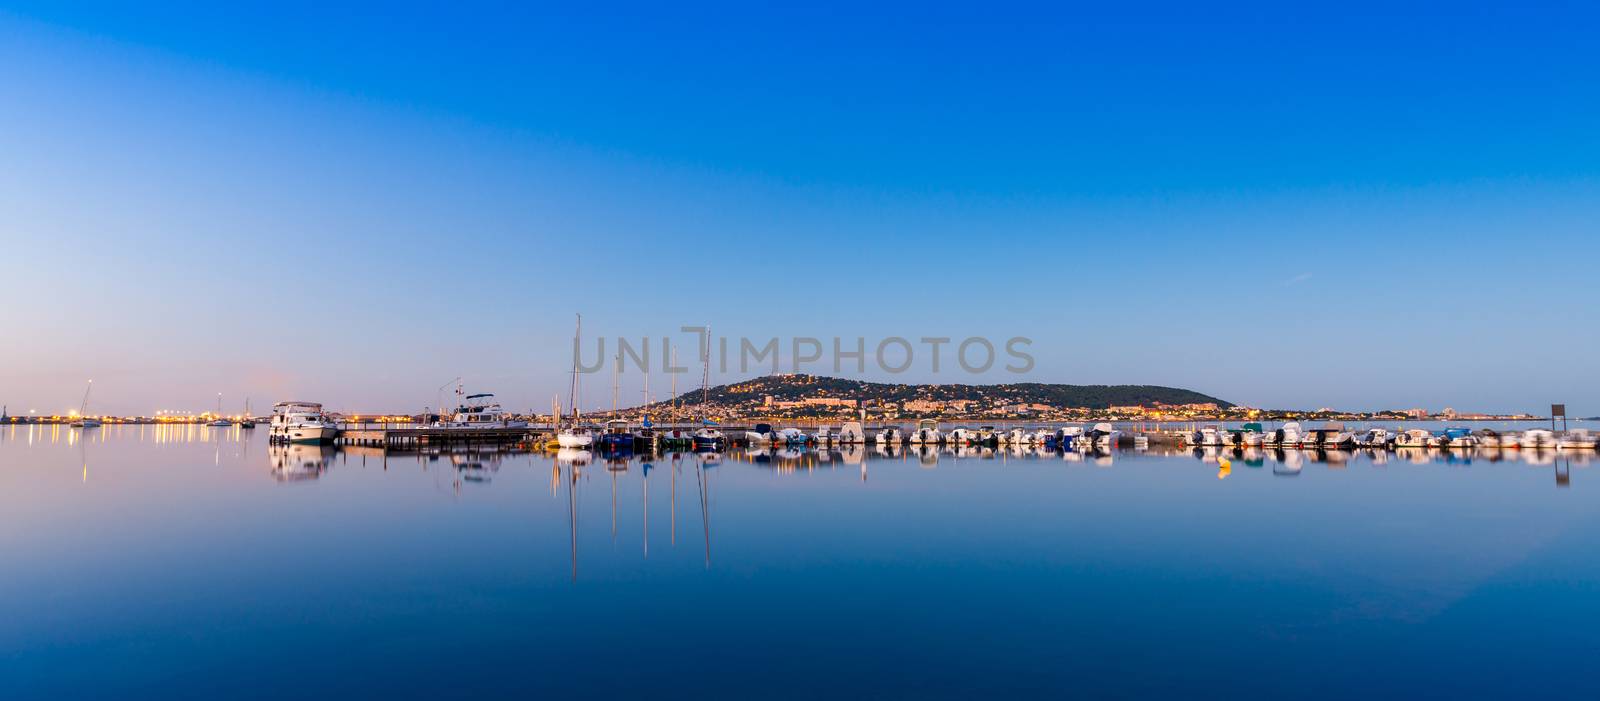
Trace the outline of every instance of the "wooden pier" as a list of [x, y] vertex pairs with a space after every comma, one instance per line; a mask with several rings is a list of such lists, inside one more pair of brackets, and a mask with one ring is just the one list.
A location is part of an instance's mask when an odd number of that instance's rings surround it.
[[402, 449], [415, 449], [428, 446], [502, 445], [520, 443], [539, 444], [549, 431], [530, 428], [495, 428], [469, 429], [422, 427], [418, 428], [346, 428], [341, 430], [336, 440], [338, 445], [375, 447]]

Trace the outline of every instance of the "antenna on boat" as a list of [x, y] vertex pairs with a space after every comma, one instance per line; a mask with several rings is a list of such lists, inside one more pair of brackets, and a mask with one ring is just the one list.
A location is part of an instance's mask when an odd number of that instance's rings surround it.
[[459, 382], [461, 378], [457, 377], [439, 386], [436, 390], [436, 404], [434, 411], [438, 422], [442, 424], [443, 420], [442, 405], [442, 391], [451, 384]]

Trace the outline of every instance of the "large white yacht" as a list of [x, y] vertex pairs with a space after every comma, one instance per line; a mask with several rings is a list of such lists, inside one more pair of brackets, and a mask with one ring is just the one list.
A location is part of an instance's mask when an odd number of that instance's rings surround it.
[[316, 443], [331, 442], [337, 435], [338, 429], [334, 421], [324, 414], [320, 403], [291, 401], [278, 403], [274, 406], [269, 429], [269, 439], [275, 442], [298, 443]]
[[494, 401], [494, 395], [490, 393], [466, 395], [448, 420], [440, 422], [443, 428], [527, 428], [528, 422], [515, 420], [510, 413], [504, 411], [499, 403]]

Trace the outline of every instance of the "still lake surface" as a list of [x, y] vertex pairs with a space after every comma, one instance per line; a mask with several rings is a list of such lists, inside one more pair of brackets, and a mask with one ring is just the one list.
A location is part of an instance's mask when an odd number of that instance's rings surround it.
[[1249, 696], [1600, 695], [1600, 676], [1589, 671], [1600, 644], [1600, 467], [1594, 456], [1447, 456], [1436, 453], [1250, 456], [1123, 451], [1073, 460], [1056, 453], [864, 451], [665, 456], [608, 463], [597, 456], [387, 454], [374, 450], [267, 446], [265, 430], [114, 425], [90, 431], [26, 425], [0, 431], [0, 698], [238, 698], [503, 695], [700, 697]]

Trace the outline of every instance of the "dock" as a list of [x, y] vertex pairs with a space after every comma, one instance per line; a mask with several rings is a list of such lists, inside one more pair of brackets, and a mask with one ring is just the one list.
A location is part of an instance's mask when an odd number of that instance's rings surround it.
[[[516, 445], [542, 446], [554, 439], [557, 429], [547, 424], [537, 424], [522, 428], [476, 428], [472, 429], [364, 423], [343, 425], [335, 441], [336, 445], [408, 450], [448, 446], [460, 447]], [[1141, 429], [1128, 429], [1120, 435], [1119, 445], [1131, 447], [1139, 443], [1150, 445], [1179, 445], [1182, 432]], [[728, 445], [743, 445], [743, 432], [754, 427], [742, 425], [720, 425], [721, 429], [728, 438]], [[692, 431], [702, 426], [698, 422], [658, 424], [654, 428], [658, 435], [673, 430]], [[890, 426], [905, 428], [902, 424], [886, 422], [863, 427], [865, 444], [875, 444], [875, 432]]]
[[499, 445], [519, 443], [533, 443], [550, 433], [549, 429], [523, 428], [495, 428], [469, 429], [428, 427], [408, 428], [352, 428], [342, 428], [335, 441], [337, 445], [391, 448], [395, 449], [415, 449], [427, 446], [442, 446]]

